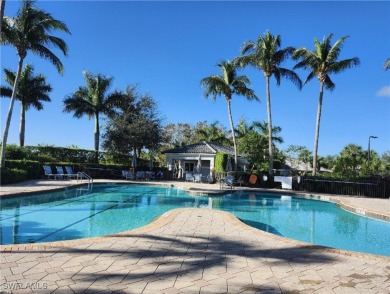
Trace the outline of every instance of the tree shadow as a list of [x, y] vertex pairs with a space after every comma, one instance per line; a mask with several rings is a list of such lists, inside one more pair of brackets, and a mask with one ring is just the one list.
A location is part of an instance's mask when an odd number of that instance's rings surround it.
[[[293, 244], [280, 248], [262, 248], [261, 244], [239, 240], [233, 240], [216, 236], [208, 237], [185, 235], [180, 235], [169, 237], [150, 234], [131, 235], [121, 234], [114, 237], [106, 237], [107, 241], [115, 245], [118, 241], [117, 248], [96, 248], [98, 243], [93, 243], [87, 248], [67, 247], [53, 248], [49, 250], [24, 250], [20, 253], [46, 253], [51, 252], [54, 259], [57, 252], [62, 256], [67, 253], [75, 257], [94, 256], [89, 265], [98, 267], [102, 261], [112, 260], [111, 265], [118, 261], [122, 261], [123, 269], [119, 271], [103, 269], [87, 272], [77, 269], [70, 279], [81, 282], [74, 285], [78, 293], [84, 291], [93, 292], [94, 284], [105, 279], [111, 282], [128, 284], [144, 280], [151, 281], [158, 280], [175, 279], [180, 276], [199, 274], [199, 279], [208, 277], [204, 276], [204, 269], [223, 268], [226, 273], [236, 258], [244, 258], [263, 263], [266, 266], [273, 266], [281, 264], [303, 264], [312, 265], [336, 262], [338, 257], [323, 253], [322, 246], [300, 245]], [[267, 288], [256, 288], [254, 292], [267, 293], [276, 293]], [[255, 285], [248, 285], [248, 292], [254, 290]], [[128, 247], [122, 246], [128, 242]], [[241, 265], [245, 268], [251, 265]], [[126, 260], [132, 261], [127, 264]], [[103, 238], [102, 243], [106, 243]]]

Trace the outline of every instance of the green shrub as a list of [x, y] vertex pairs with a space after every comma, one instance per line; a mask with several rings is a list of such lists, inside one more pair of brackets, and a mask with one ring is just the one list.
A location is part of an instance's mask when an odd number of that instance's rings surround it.
[[37, 161], [27, 160], [7, 160], [6, 163], [6, 167], [12, 169], [17, 169], [26, 171], [27, 177], [26, 179], [37, 179], [42, 177], [43, 171], [42, 165]]
[[0, 181], [1, 185], [9, 184], [24, 181], [28, 179], [28, 175], [27, 171], [20, 169], [14, 168], [12, 169], [8, 168], [4, 168], [6, 169], [1, 169], [1, 176]]
[[25, 149], [14, 144], [9, 144], [8, 146], [7, 144], [6, 151], [7, 159], [11, 159], [18, 160], [24, 159], [27, 157], [27, 153]]

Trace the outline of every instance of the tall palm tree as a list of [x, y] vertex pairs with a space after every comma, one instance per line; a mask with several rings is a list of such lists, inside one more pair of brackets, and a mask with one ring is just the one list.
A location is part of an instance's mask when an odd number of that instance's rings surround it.
[[245, 42], [241, 50], [242, 56], [238, 57], [237, 60], [242, 67], [251, 66], [258, 69], [263, 72], [266, 82], [267, 111], [268, 121], [268, 132], [269, 142], [268, 146], [269, 158], [269, 174], [273, 175], [273, 159], [272, 136], [272, 127], [271, 98], [270, 87], [269, 85], [271, 76], [275, 77], [277, 85], [279, 86], [282, 77], [288, 79], [298, 86], [299, 90], [302, 86], [302, 82], [296, 73], [292, 70], [279, 66], [284, 61], [294, 52], [295, 48], [291, 47], [288, 47], [284, 49], [280, 49], [281, 45], [281, 39], [280, 35], [275, 36], [268, 32], [266, 32], [264, 36], [265, 37], [259, 36], [256, 42], [250, 41]]
[[14, 102], [16, 97], [20, 77], [24, 61], [29, 51], [42, 57], [50, 61], [57, 69], [59, 73], [63, 73], [63, 66], [59, 58], [49, 49], [48, 45], [57, 48], [65, 55], [67, 55], [68, 49], [64, 40], [50, 34], [54, 30], [63, 31], [61, 32], [70, 33], [66, 25], [61, 21], [54, 18], [48, 13], [42, 10], [37, 9], [34, 5], [34, 1], [28, 0], [24, 0], [15, 18], [4, 17], [2, 21], [1, 36], [1, 44], [10, 45], [16, 48], [19, 58], [17, 71], [14, 84], [2, 140], [1, 159], [1, 167], [5, 168], [5, 157], [9, 128], [11, 120]]
[[0, 30], [2, 30], [3, 16], [4, 16], [5, 4], [6, 0], [0, 0], [1, 1], [0, 4]]
[[88, 72], [83, 73], [85, 79], [86, 85], [78, 88], [78, 90], [64, 99], [64, 105], [63, 112], [74, 112], [74, 117], [79, 118], [85, 115], [87, 115], [89, 119], [95, 118], [94, 145], [96, 154], [95, 157], [95, 161], [98, 162], [98, 156], [100, 132], [100, 125], [99, 120], [100, 114], [111, 115], [114, 113], [114, 107], [119, 106], [121, 102], [125, 97], [124, 93], [117, 91], [107, 94], [107, 92], [112, 84], [113, 78], [107, 77], [100, 74], [95, 75]]
[[384, 65], [384, 69], [386, 70], [390, 69], [390, 58], [389, 58], [385, 61]]
[[238, 156], [237, 155], [237, 147], [235, 135], [234, 126], [231, 110], [231, 100], [233, 95], [235, 94], [243, 96], [250, 100], [258, 100], [258, 99], [253, 90], [249, 89], [247, 86], [250, 82], [249, 77], [242, 75], [237, 75], [237, 64], [233, 62], [229, 61], [222, 61], [216, 65], [221, 69], [221, 75], [214, 75], [201, 79], [201, 85], [204, 89], [204, 94], [206, 99], [210, 94], [215, 102], [217, 96], [224, 94], [228, 108], [228, 114], [230, 125], [235, 157], [235, 171], [237, 171]]
[[[24, 68], [21, 73], [19, 81], [18, 91], [16, 95], [16, 99], [20, 101], [21, 105], [20, 128], [19, 137], [20, 143], [20, 147], [24, 147], [25, 135], [25, 113], [31, 106], [38, 110], [38, 111], [43, 109], [42, 101], [49, 102], [51, 101], [49, 95], [52, 90], [51, 85], [46, 83], [46, 78], [44, 75], [40, 74], [36, 76], [33, 75], [34, 70], [33, 66], [28, 64]], [[16, 77], [16, 73], [8, 69], [4, 69], [5, 75], [5, 80], [11, 87], [1, 86], [1, 96], [6, 97], [12, 97], [12, 88], [11, 88], [14, 84]]]
[[344, 42], [349, 36], [345, 36], [337, 40], [333, 46], [331, 44], [331, 40], [334, 34], [331, 34], [323, 39], [322, 43], [318, 39], [314, 39], [315, 49], [311, 51], [303, 47], [296, 50], [293, 55], [293, 59], [302, 59], [294, 67], [294, 69], [301, 68], [311, 70], [304, 83], [305, 84], [315, 77], [317, 77], [320, 83], [320, 91], [317, 111], [315, 135], [313, 155], [313, 175], [316, 175], [317, 167], [317, 157], [319, 137], [321, 113], [322, 109], [323, 92], [324, 88], [333, 91], [335, 87], [335, 85], [331, 79], [329, 74], [337, 74], [345, 70], [353, 67], [359, 65], [360, 61], [357, 57], [342, 60], [338, 60]]

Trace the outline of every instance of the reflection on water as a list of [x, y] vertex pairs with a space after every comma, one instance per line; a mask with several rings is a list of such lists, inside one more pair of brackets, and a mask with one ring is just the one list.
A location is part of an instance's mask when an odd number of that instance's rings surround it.
[[2, 200], [0, 227], [0, 244], [12, 244], [72, 239], [111, 234], [136, 228], [145, 225], [163, 213], [174, 208], [187, 207], [217, 209], [232, 213], [245, 223], [261, 230], [297, 240], [338, 248], [390, 256], [390, 223], [364, 218], [342, 210], [332, 203], [315, 200], [297, 198], [290, 195], [236, 192], [219, 197], [208, 197], [192, 196], [179, 189], [151, 186], [107, 186], [97, 186], [88, 194], [80, 190], [70, 190], [47, 194]]

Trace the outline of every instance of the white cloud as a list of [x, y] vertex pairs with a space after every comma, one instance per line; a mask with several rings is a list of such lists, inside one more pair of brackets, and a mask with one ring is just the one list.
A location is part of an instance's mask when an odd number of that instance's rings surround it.
[[383, 87], [376, 92], [376, 95], [379, 96], [390, 97], [390, 86], [386, 86], [384, 87]]

